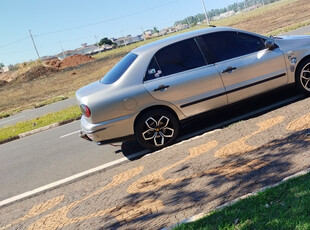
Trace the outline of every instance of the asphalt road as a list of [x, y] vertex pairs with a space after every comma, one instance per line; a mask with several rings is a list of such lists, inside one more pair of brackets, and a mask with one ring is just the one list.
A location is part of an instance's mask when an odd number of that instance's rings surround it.
[[[191, 139], [133, 161], [127, 161], [109, 168], [102, 169], [93, 174], [49, 190], [15, 202], [0, 202], [0, 229], [56, 229], [160, 229], [171, 226], [193, 216], [199, 217], [224, 204], [228, 204], [268, 186], [274, 185], [297, 173], [304, 173], [309, 172], [310, 160], [309, 142], [310, 97], [247, 120], [243, 119], [221, 130], [209, 132]], [[270, 208], [280, 208], [285, 211], [290, 208], [282, 202], [281, 193], [269, 203]], [[260, 104], [265, 101], [272, 101], [281, 94], [273, 94], [242, 106], [247, 108], [254, 104]], [[237, 109], [218, 112], [217, 115], [236, 113]], [[207, 117], [200, 120], [200, 128], [209, 122]], [[285, 225], [278, 223], [275, 228], [280, 228]], [[267, 224], [261, 228], [271, 227]]]
[[93, 143], [85, 141], [79, 138], [77, 133], [73, 132], [79, 130], [79, 121], [63, 126], [59, 127], [5, 144], [0, 145], [0, 185], [1, 189], [0, 196], [0, 200], [2, 200], [17, 195], [44, 185], [64, 178], [114, 160], [121, 158], [123, 154], [116, 154], [120, 148], [109, 145], [99, 147]]
[[[0, 145], [0, 201], [42, 186], [67, 177], [115, 160], [130, 156], [138, 152], [146, 152], [134, 141], [129, 141], [122, 143], [118, 143], [119, 146], [104, 145], [105, 146], [98, 146], [93, 143], [78, 138], [78, 132], [80, 128], [79, 121], [77, 121], [66, 125], [5, 144]], [[248, 118], [261, 113], [266, 110], [277, 108], [282, 102], [286, 104], [296, 100], [296, 97], [301, 97], [293, 90], [272, 93], [237, 105], [200, 118], [191, 123], [185, 124], [180, 140], [189, 138], [207, 131], [225, 126], [233, 122]], [[0, 120], [0, 128], [20, 121], [32, 119], [43, 115], [47, 113], [58, 111], [75, 104], [75, 98], [71, 98], [63, 101], [36, 109], [27, 110], [10, 117]], [[291, 32], [285, 35], [298, 34], [305, 34], [310, 32], [310, 26]]]
[[[130, 140], [123, 143], [117, 143], [117, 146], [106, 145], [100, 146], [79, 138], [77, 133], [80, 129], [79, 120], [72, 123], [5, 144], [0, 145], [0, 201], [40, 187], [90, 169], [125, 157], [129, 157], [133, 154], [140, 152], [147, 153], [134, 140]], [[293, 89], [286, 89], [282, 91], [271, 93], [237, 105], [209, 114], [184, 125], [183, 131], [180, 140], [187, 139], [210, 130], [223, 127], [237, 121], [248, 118], [256, 114], [262, 113], [261, 108], [268, 110], [278, 107], [284, 101], [284, 105], [302, 97]]]

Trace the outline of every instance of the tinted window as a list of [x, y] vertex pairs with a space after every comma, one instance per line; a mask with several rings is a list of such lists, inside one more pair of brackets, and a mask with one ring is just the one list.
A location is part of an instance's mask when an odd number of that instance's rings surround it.
[[162, 49], [155, 54], [155, 57], [160, 68], [162, 72], [161, 74], [166, 75], [174, 74], [180, 72], [196, 68], [201, 66], [206, 65], [206, 63], [202, 54], [194, 39], [188, 39], [168, 46]]
[[103, 84], [111, 84], [117, 81], [125, 72], [129, 67], [135, 60], [135, 59], [139, 56], [133, 53], [128, 53], [125, 57], [112, 68], [100, 81]]
[[264, 39], [248, 34], [237, 32], [219, 32], [203, 35], [202, 38], [206, 43], [209, 49], [210, 49], [217, 61], [221, 61], [241, 56], [256, 52], [265, 48]]

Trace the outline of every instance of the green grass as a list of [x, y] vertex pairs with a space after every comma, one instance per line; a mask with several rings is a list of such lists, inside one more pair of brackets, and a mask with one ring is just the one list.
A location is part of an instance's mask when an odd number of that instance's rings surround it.
[[8, 139], [23, 133], [55, 123], [60, 122], [61, 122], [72, 119], [77, 119], [81, 116], [81, 112], [78, 106], [72, 106], [61, 111], [44, 115], [44, 116], [31, 120], [17, 123], [17, 124], [11, 126], [7, 126], [1, 129], [0, 130], [0, 141]]
[[227, 230], [240, 229], [294, 229], [303, 230], [310, 229], [310, 174], [309, 174], [293, 179], [287, 181], [280, 185], [270, 189], [260, 192], [255, 196], [250, 197], [240, 201], [233, 205], [217, 211], [214, 211], [205, 217], [195, 222], [180, 225], [173, 230], [208, 229], [223, 229]]

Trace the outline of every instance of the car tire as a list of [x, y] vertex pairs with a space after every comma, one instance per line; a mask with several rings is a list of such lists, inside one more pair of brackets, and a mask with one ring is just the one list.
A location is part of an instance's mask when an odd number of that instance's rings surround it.
[[140, 116], [137, 120], [135, 124], [136, 124], [134, 128], [136, 138], [139, 144], [143, 147], [147, 149], [153, 150], [157, 150], [165, 147], [173, 143], [177, 137], [179, 133], [180, 126], [178, 120], [174, 114], [164, 109], [155, 109], [146, 112]]
[[295, 76], [296, 80], [296, 84], [301, 91], [306, 94], [310, 95], [310, 58], [307, 58], [300, 63], [296, 71], [296, 75]]

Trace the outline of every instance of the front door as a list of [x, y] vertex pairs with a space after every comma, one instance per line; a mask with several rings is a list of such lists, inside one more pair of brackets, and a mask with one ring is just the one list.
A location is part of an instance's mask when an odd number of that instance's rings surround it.
[[216, 58], [216, 62], [215, 65], [222, 77], [226, 90], [229, 104], [281, 86], [287, 84], [288, 80], [287, 72], [283, 52], [278, 48], [271, 50], [265, 48], [265, 38], [250, 34], [233, 31], [228, 32], [221, 32], [210, 34], [203, 36], [203, 40], [207, 43], [209, 48]]

